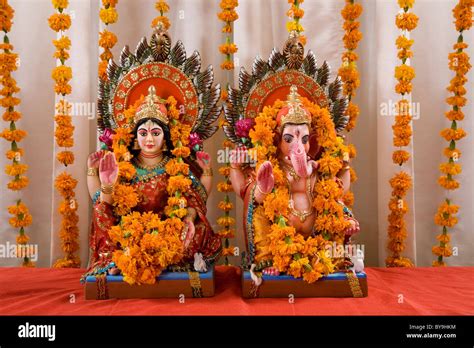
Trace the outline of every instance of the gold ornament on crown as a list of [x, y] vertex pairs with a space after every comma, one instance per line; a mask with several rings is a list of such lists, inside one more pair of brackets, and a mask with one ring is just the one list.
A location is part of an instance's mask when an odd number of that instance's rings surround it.
[[279, 128], [280, 134], [286, 124], [297, 124], [299, 125], [304, 124], [311, 125], [311, 120], [309, 116], [307, 111], [303, 108], [302, 103], [299, 97], [298, 90], [297, 86], [293, 85], [290, 88], [290, 92], [288, 96], [287, 103], [289, 110], [287, 114], [282, 116]]
[[151, 118], [156, 119], [160, 121], [167, 126], [169, 124], [169, 120], [166, 114], [162, 112], [159, 106], [161, 102], [160, 98], [156, 94], [156, 89], [154, 86], [150, 86], [148, 90], [148, 95], [146, 96], [144, 101], [137, 111], [134, 118], [134, 124], [137, 124], [141, 119]]

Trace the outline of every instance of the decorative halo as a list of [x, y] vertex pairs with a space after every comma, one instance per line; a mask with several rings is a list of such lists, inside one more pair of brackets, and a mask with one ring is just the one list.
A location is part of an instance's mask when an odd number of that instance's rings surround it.
[[186, 116], [181, 121], [193, 127], [198, 115], [198, 95], [192, 81], [179, 69], [166, 63], [149, 63], [135, 68], [128, 72], [120, 82], [115, 91], [113, 98], [113, 116], [116, 124], [121, 126], [125, 123], [124, 111], [137, 100], [148, 93], [149, 86], [154, 85], [156, 89], [156, 93], [160, 98], [165, 99], [172, 95], [176, 99], [178, 105], [183, 105]]
[[276, 100], [285, 101], [292, 85], [297, 86], [300, 96], [307, 98], [321, 107], [328, 107], [328, 100], [321, 86], [313, 79], [301, 72], [292, 70], [278, 72], [267, 77], [263, 80], [250, 92], [245, 114], [246, 118], [254, 118], [262, 111], [265, 106], [274, 104]]

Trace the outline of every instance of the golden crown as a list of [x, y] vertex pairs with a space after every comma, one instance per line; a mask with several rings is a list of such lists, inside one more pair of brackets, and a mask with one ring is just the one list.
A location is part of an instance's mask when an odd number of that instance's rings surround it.
[[297, 86], [293, 85], [290, 88], [290, 93], [287, 99], [287, 105], [285, 109], [287, 108], [287, 112], [281, 115], [279, 126], [280, 132], [286, 124], [298, 124], [296, 125], [304, 124], [311, 125], [311, 117], [309, 113], [303, 106], [299, 97], [298, 90]]
[[167, 116], [166, 109], [164, 105], [156, 94], [156, 89], [153, 85], [148, 88], [148, 94], [145, 98], [144, 102], [138, 108], [134, 118], [134, 123], [137, 124], [140, 120], [148, 118], [156, 119], [162, 122], [163, 124], [168, 125], [169, 121]]

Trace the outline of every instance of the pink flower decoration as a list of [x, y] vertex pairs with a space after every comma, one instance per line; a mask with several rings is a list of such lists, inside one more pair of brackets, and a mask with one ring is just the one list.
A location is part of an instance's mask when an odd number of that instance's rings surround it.
[[190, 134], [189, 138], [190, 146], [193, 147], [197, 145], [202, 145], [203, 143], [203, 142], [200, 137], [198, 133], [194, 132]]
[[248, 138], [250, 129], [254, 126], [254, 120], [250, 118], [246, 118], [248, 119], [242, 119], [237, 121], [235, 125], [235, 133], [238, 137], [243, 138]]
[[111, 147], [113, 142], [112, 137], [114, 133], [110, 128], [106, 128], [103, 133], [99, 138], [99, 140], [105, 144], [106, 146], [110, 148]]

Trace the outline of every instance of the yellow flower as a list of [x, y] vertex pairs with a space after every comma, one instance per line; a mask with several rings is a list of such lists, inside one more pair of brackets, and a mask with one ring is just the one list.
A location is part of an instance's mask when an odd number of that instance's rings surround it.
[[286, 27], [288, 32], [296, 31], [297, 32], [303, 32], [304, 30], [303, 26], [298, 22], [294, 21], [290, 21], [286, 23]]
[[68, 0], [52, 0], [53, 6], [56, 9], [64, 9], [68, 7], [68, 4], [69, 6]]
[[115, 7], [118, 1], [119, 0], [102, 0], [103, 7]]
[[99, 15], [100, 19], [106, 24], [112, 24], [118, 21], [118, 14], [114, 7], [110, 7], [108, 8], [101, 8]]
[[398, 3], [401, 8], [412, 8], [415, 1], [416, 0], [398, 0]]
[[399, 81], [410, 82], [415, 76], [415, 71], [413, 67], [403, 64], [401, 65], [396, 67], [395, 70], [395, 78], [399, 80]]
[[160, 0], [155, 3], [155, 8], [159, 11], [163, 13], [165, 13], [169, 12], [169, 5], [165, 2], [167, 1]]
[[117, 42], [117, 36], [113, 33], [107, 30], [105, 30], [100, 33], [99, 44], [99, 46], [105, 49], [110, 49], [114, 47]]
[[55, 67], [52, 72], [52, 77], [56, 82], [57, 83], [65, 83], [71, 80], [72, 78], [72, 71], [71, 67], [61, 65], [56, 67]]

